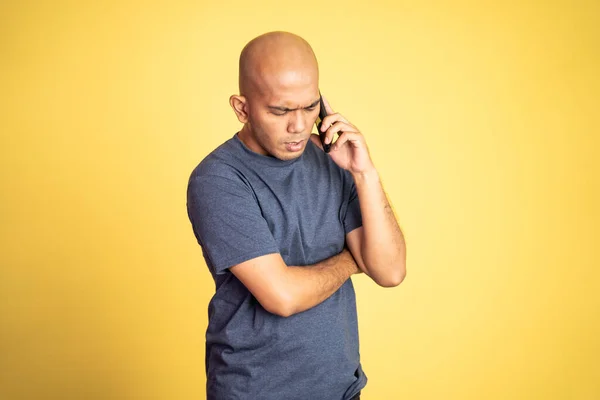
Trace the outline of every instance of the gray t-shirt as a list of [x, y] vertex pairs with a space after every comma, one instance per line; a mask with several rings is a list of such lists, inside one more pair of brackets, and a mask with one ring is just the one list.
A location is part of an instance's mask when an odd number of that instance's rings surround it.
[[286, 161], [254, 153], [241, 142], [236, 134], [206, 157], [194, 170], [189, 180], [187, 203], [188, 213], [194, 232], [216, 285], [216, 292], [209, 304], [209, 322], [206, 335], [207, 398], [218, 400], [241, 399], [264, 400], [348, 400], [366, 386], [367, 378], [360, 365], [355, 292], [350, 278], [331, 297], [313, 308], [286, 318], [269, 313], [227, 268], [256, 257], [279, 252], [288, 266], [312, 265], [341, 252], [344, 247], [346, 234], [362, 225], [358, 198], [351, 175], [336, 165], [330, 157], [309, 141], [301, 157]]

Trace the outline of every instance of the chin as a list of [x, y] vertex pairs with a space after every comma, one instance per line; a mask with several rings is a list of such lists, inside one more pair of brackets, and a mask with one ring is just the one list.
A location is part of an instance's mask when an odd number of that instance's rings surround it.
[[273, 155], [276, 158], [280, 160], [285, 161], [291, 160], [299, 157], [302, 155], [303, 151], [299, 151], [301, 152], [292, 153], [288, 152], [279, 152]]

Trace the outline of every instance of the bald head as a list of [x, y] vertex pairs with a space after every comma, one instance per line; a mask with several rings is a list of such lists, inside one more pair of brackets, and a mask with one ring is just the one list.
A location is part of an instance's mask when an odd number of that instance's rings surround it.
[[244, 48], [240, 56], [239, 75], [239, 94], [232, 95], [229, 100], [238, 120], [245, 125], [236, 135], [249, 149], [259, 154], [271, 156], [283, 160], [289, 160], [300, 156], [310, 140], [312, 129], [318, 116], [320, 96], [318, 82], [319, 77], [317, 60], [309, 44], [297, 35], [285, 32], [270, 32], [253, 39]]
[[249, 42], [242, 51], [239, 63], [239, 85], [240, 95], [248, 96], [255, 92], [263, 93], [277, 87], [293, 84], [309, 84], [313, 82], [318, 82], [318, 67], [316, 58], [312, 49], [308, 43], [299, 36], [286, 32], [272, 32], [261, 35]]

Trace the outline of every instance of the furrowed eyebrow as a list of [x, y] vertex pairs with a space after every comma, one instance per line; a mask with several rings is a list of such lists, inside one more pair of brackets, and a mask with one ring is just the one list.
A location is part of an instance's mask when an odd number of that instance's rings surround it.
[[293, 110], [288, 108], [283, 107], [273, 106], [268, 106], [269, 109], [271, 109], [284, 112], [291, 111]]
[[[268, 106], [268, 108], [279, 111], [286, 112], [293, 111], [296, 109], [285, 108], [287, 107], [272, 106]], [[309, 106], [303, 108], [306, 109], [313, 108], [317, 106], [319, 103], [320, 99], [317, 99], [317, 100], [310, 104]]]
[[316, 101], [312, 103], [307, 107], [305, 108], [313, 108], [317, 106], [319, 104], [320, 100], [321, 99], [317, 99]]

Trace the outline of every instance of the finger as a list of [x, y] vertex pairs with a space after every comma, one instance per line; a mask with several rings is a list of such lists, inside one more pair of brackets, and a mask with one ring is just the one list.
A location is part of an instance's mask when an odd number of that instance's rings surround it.
[[[352, 126], [352, 125], [345, 117], [338, 113], [337, 113], [326, 116], [323, 120], [321, 130], [321, 131], [325, 131], [327, 130], [333, 125], [339, 122], [343, 122], [344, 123]], [[358, 130], [355, 126], [352, 130]]]
[[335, 134], [341, 135], [343, 133], [350, 132], [354, 132], [357, 130], [350, 124], [342, 121], [338, 121], [329, 127], [325, 135], [325, 143], [328, 144], [332, 142]]
[[344, 134], [339, 136], [338, 138], [332, 146], [330, 151], [336, 151], [341, 148], [347, 143], [355, 147], [362, 147], [364, 144], [364, 137], [360, 133], [356, 132], [344, 132]]

